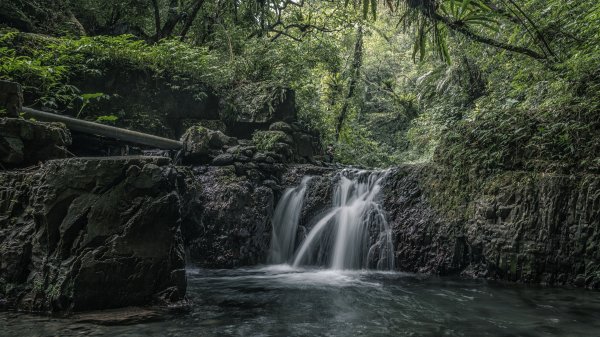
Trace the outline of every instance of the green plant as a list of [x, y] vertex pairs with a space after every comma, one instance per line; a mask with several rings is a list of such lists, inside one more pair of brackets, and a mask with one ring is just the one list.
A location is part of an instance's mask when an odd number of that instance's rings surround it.
[[267, 151], [271, 151], [276, 143], [283, 143], [287, 142], [288, 137], [284, 132], [280, 131], [255, 131], [252, 137], [253, 142], [259, 151], [265, 152]]
[[[81, 106], [79, 110], [76, 115], [76, 118], [79, 118], [81, 115], [86, 106], [88, 106], [92, 101], [107, 97], [105, 94], [101, 93], [90, 93], [86, 94], [83, 94], [78, 97], [81, 99]], [[106, 116], [102, 116], [100, 117], [104, 117]]]

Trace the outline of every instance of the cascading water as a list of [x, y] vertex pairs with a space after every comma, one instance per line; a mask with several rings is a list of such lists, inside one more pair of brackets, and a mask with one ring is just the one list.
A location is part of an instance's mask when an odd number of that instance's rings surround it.
[[299, 219], [303, 204], [304, 197], [311, 177], [304, 177], [299, 187], [287, 189], [284, 193], [275, 210], [272, 221], [273, 227], [270, 250], [268, 259], [269, 263], [278, 264], [289, 262], [295, 246]]
[[292, 262], [292, 266], [311, 265], [326, 266], [335, 270], [376, 268], [382, 270], [392, 270], [394, 266], [392, 235], [379, 200], [382, 180], [387, 176], [387, 171], [372, 172], [366, 171], [345, 170], [339, 173], [339, 178], [332, 201], [333, 207], [315, 220], [311, 230], [295, 252], [295, 237], [298, 227], [299, 216], [302, 206], [302, 200], [306, 191], [306, 178], [298, 188], [287, 191], [279, 204], [275, 213], [272, 245], [277, 246], [278, 259], [273, 258], [273, 248], [270, 261], [274, 263]]

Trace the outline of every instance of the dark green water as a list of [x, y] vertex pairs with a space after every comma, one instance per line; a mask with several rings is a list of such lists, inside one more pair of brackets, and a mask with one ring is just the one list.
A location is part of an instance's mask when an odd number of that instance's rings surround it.
[[338, 272], [325, 270], [297, 271], [285, 266], [256, 269], [218, 270], [190, 270], [188, 277], [188, 295], [193, 304], [193, 311], [160, 322], [121, 326], [105, 326], [77, 323], [70, 320], [0, 313], [0, 336], [282, 336], [578, 336], [600, 336], [600, 293], [591, 291], [526, 287], [485, 282], [420, 277], [402, 273]]

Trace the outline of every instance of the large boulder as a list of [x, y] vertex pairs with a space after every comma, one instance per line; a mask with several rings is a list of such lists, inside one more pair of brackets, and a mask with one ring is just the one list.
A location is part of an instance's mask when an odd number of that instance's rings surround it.
[[63, 124], [57, 123], [45, 123], [13, 118], [0, 118], [0, 165], [7, 167], [21, 167], [30, 165], [34, 165], [47, 160], [57, 158], [66, 158], [69, 154], [66, 148], [72, 142], [70, 133]]
[[49, 161], [36, 171], [16, 171], [0, 173], [0, 290], [0, 307], [27, 311], [64, 312], [103, 309], [139, 305], [176, 303], [185, 297], [186, 281], [183, 241], [180, 230], [180, 211], [182, 207], [178, 186], [183, 186], [179, 173], [169, 164], [169, 158], [147, 157], [113, 158], [102, 159], [73, 159]]
[[212, 159], [220, 154], [225, 146], [233, 146], [237, 144], [237, 140], [233, 137], [229, 137], [220, 131], [216, 131], [200, 126], [195, 126], [188, 129], [181, 138], [183, 145], [183, 157], [185, 162], [190, 164], [201, 163], [209, 163]]

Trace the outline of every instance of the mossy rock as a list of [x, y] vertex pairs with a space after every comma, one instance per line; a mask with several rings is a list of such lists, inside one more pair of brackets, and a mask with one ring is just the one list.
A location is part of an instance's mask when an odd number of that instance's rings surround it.
[[273, 123], [269, 126], [269, 130], [272, 131], [281, 131], [286, 133], [289, 134], [293, 132], [293, 128], [287, 123], [280, 121], [278, 122]]
[[255, 145], [259, 151], [264, 152], [269, 151], [273, 151], [277, 143], [289, 143], [289, 136], [285, 132], [281, 131], [256, 131], [253, 135], [252, 139]]

